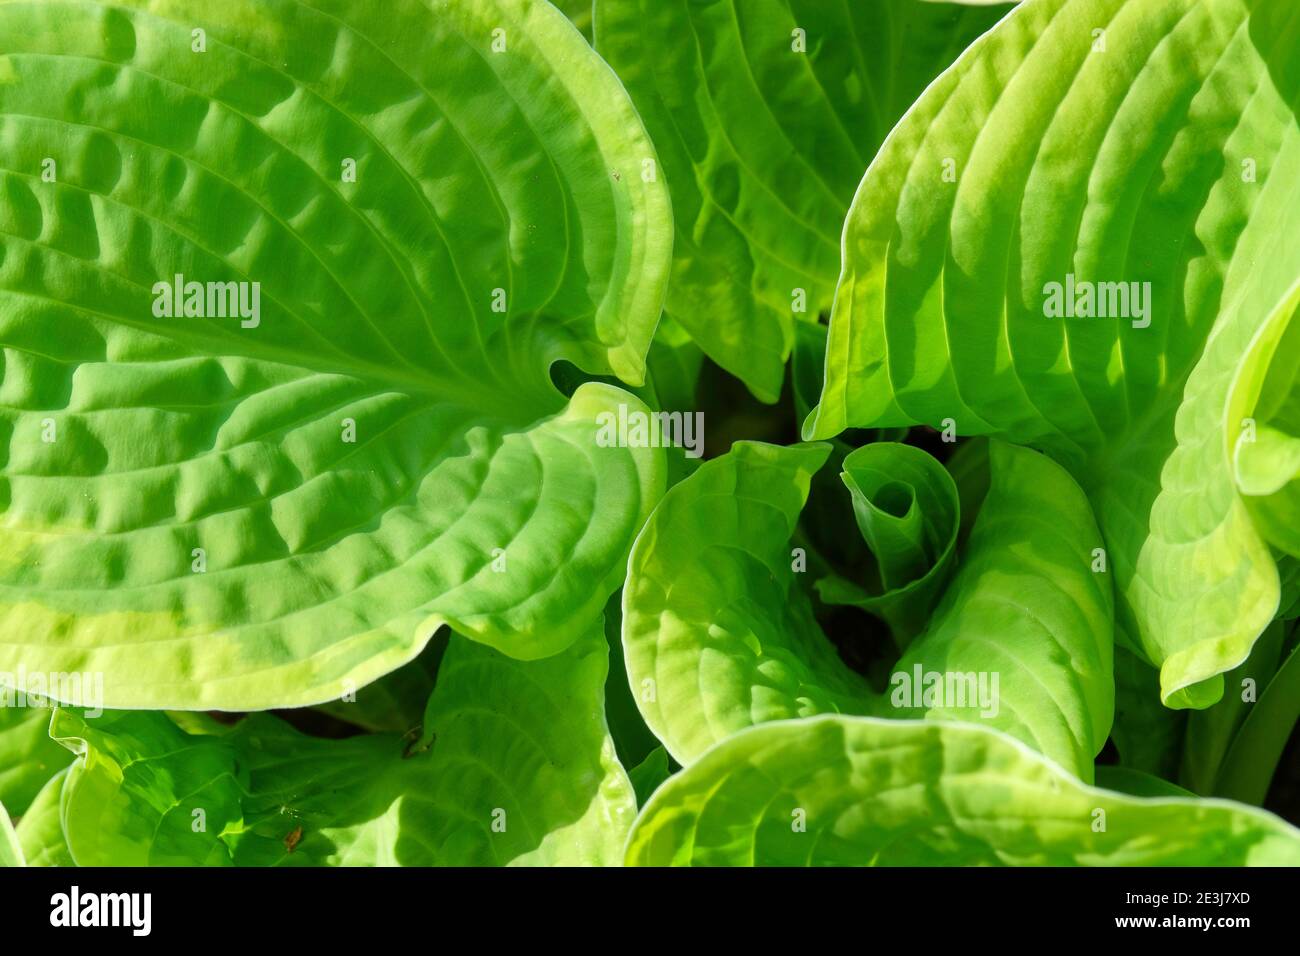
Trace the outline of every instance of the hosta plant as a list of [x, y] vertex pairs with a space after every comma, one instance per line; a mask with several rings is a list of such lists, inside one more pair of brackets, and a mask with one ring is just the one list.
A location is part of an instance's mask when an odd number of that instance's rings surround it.
[[0, 0], [0, 862], [13, 865], [1300, 865], [1300, 628], [1300, 9], [1288, 0], [600, 0], [553, 5], [545, 0]]

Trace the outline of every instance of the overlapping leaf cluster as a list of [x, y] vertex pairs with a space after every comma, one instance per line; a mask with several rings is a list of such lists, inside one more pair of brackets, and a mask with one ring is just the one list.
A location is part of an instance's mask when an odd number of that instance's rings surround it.
[[[102, 680], [101, 698], [0, 709], [0, 862], [59, 865], [800, 864], [1300, 864], [1300, 831], [1262, 808], [1300, 710], [1300, 230], [1300, 12], [1287, 0], [1026, 0], [1018, 5], [917, 0], [602, 0], [553, 6], [545, 0], [0, 1], [0, 681], [10, 705], [27, 674], [77, 674]], [[702, 464], [670, 447], [596, 440], [603, 418], [693, 410], [729, 376], [743, 383], [787, 444], [739, 440]], [[206, 314], [159, 318], [152, 290], [176, 277], [260, 285], [259, 323]], [[1133, 313], [1056, 318], [1043, 294], [1067, 283], [1150, 291]], [[968, 696], [924, 692], [925, 676], [970, 678]]]

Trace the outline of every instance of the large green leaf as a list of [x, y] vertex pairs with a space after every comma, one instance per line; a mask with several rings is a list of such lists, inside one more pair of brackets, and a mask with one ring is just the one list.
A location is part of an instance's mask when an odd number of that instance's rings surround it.
[[[1296, 117], [1300, 6], [1279, 0], [1027, 0], [972, 46], [921, 97], [886, 142], [861, 184], [844, 233], [845, 262], [832, 312], [823, 400], [805, 426], [806, 437], [827, 438], [846, 426], [950, 423], [959, 433], [999, 435], [1048, 450], [1071, 468], [1095, 505], [1121, 595], [1124, 630], [1161, 669], [1162, 698], [1171, 706], [1203, 707], [1221, 696], [1223, 673], [1240, 663], [1277, 608], [1276, 565], [1238, 492], [1232, 454], [1254, 395], [1293, 310], [1300, 267], [1300, 137]], [[1070, 282], [1078, 295], [1106, 293], [1107, 317], [1060, 318], [1055, 307]], [[1126, 283], [1127, 303], [1098, 283]]]
[[47, 706], [14, 706], [12, 695], [16, 692], [0, 685], [0, 697], [5, 701], [0, 707], [0, 799], [13, 814], [20, 817], [47, 781], [70, 762], [71, 758], [65, 749], [51, 739], [48, 732], [52, 713]]
[[[881, 713], [967, 719], [1003, 729], [1037, 748], [1084, 779], [1091, 779], [1093, 759], [1105, 743], [1113, 714], [1111, 585], [1092, 565], [1101, 539], [1083, 493], [1058, 464], [1028, 449], [997, 443], [990, 449], [990, 486], [956, 573], [931, 621], [896, 668], [889, 692], [879, 697], [842, 661], [816, 622], [791, 537], [815, 470], [825, 461], [829, 449], [819, 444], [788, 448], [739, 442], [729, 455], [709, 462], [666, 495], [636, 541], [624, 593], [624, 644], [631, 684], [647, 723], [678, 761], [687, 765], [712, 745], [747, 727], [768, 721], [827, 713]], [[945, 691], [932, 698], [924, 689], [937, 676]], [[914, 462], [898, 478], [913, 476]]]
[[660, 787], [640, 816], [628, 844], [627, 863], [641, 865], [1300, 865], [1300, 832], [1269, 813], [1226, 801], [1172, 797], [1144, 798], [1088, 787], [1002, 733], [972, 725], [824, 716], [766, 724], [732, 736]]
[[[610, 384], [586, 384], [566, 403], [547, 375], [559, 360], [638, 384], [663, 297], [672, 237], [666, 188], [638, 175], [654, 151], [620, 83], [561, 13], [544, 0], [397, 0], [379, 5], [341, 0], [131, 0], [109, 3], [0, 2], [0, 439], [0, 630], [0, 667], [103, 672], [108, 706], [252, 709], [332, 700], [412, 659], [441, 624], [523, 659], [557, 653], [588, 629], [619, 582], [632, 537], [664, 482], [659, 450], [598, 447], [595, 417], [637, 400]], [[178, 274], [193, 282], [259, 282], [259, 316], [158, 318], [160, 290]]]
[[618, 763], [604, 722], [603, 695], [608, 650], [598, 627], [563, 653], [542, 661], [522, 662], [456, 636], [445, 654], [419, 742], [384, 734], [329, 740], [306, 737], [271, 715], [254, 714], [231, 728], [176, 723], [160, 712], [112, 712], [88, 720], [69, 710], [58, 710], [53, 731], [82, 755], [70, 770], [63, 814], [69, 847], [78, 865], [367, 865], [614, 864], [637, 809], [632, 786]]
[[655, 142], [672, 195], [677, 231], [667, 309], [714, 361], [741, 379], [764, 401], [777, 400], [797, 318], [815, 318], [830, 306], [840, 262], [840, 230], [857, 182], [887, 133], [929, 81], [1007, 9], [969, 7], [904, 0], [755, 0], [596, 0], [594, 24], [597, 48], [623, 79]]
[[[1039, 453], [993, 441], [990, 446], [990, 485], [954, 577], [926, 632], [909, 647], [894, 672], [909, 679], [892, 681], [886, 714], [970, 720], [1003, 730], [1090, 782], [1095, 758], [1108, 738], [1114, 710], [1113, 645], [1114, 623], [1111, 581], [1094, 563], [1102, 539], [1082, 491], [1064, 470]], [[917, 687], [916, 674], [943, 676], [946, 690], [949, 675], [969, 675], [954, 687], [963, 693], [956, 700], [942, 695], [932, 705]]]
[[790, 541], [812, 477], [830, 452], [826, 445], [785, 447], [739, 441], [727, 455], [710, 461], [667, 493], [639, 536], [631, 556], [623, 598], [623, 644], [631, 688], [646, 723], [678, 762], [686, 765], [715, 742], [752, 724], [790, 717], [837, 711], [862, 712], [870, 695], [866, 683], [842, 663], [816, 623]]

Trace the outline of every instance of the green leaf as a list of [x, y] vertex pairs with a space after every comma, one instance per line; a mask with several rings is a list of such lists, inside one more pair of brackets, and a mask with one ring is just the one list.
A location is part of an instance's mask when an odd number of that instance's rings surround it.
[[778, 397], [796, 318], [814, 319], [830, 307], [840, 263], [840, 230], [857, 183], [888, 132], [920, 92], [969, 42], [996, 22], [1007, 7], [984, 9], [902, 0], [862, 3], [845, 0], [772, 0], [757, 6], [730, 0], [596, 0], [595, 45], [624, 82], [656, 144], [662, 169], [654, 172], [670, 184], [677, 230], [667, 312], [689, 331], [710, 358], [746, 383], [758, 398], [773, 403]]
[[628, 844], [627, 863], [638, 865], [1240, 865], [1300, 865], [1300, 832], [1269, 813], [1227, 801], [1168, 797], [1145, 799], [1089, 787], [1001, 732], [966, 724], [896, 721], [829, 715], [767, 724], [730, 737], [660, 787], [638, 819]]
[[22, 816], [48, 780], [71, 762], [71, 757], [64, 748], [50, 738], [49, 731], [52, 712], [48, 707], [16, 705], [13, 700], [14, 691], [0, 684], [0, 800], [17, 816]]
[[[566, 403], [548, 376], [557, 361], [640, 384], [670, 265], [671, 213], [664, 185], [639, 176], [653, 149], [620, 83], [561, 13], [544, 0], [398, 0], [380, 5], [337, 0], [128, 1], [111, 6], [46, 2], [0, 5], [0, 132], [5, 159], [0, 175], [0, 436], [7, 451], [0, 463], [0, 630], [0, 670], [102, 671], [108, 707], [253, 709], [323, 703], [411, 661], [440, 625], [524, 659], [560, 652], [588, 629], [621, 579], [628, 547], [664, 482], [660, 450], [598, 447], [594, 417], [640, 403], [616, 386], [587, 384]], [[260, 311], [247, 317], [157, 317], [174, 275], [196, 283], [259, 282]]]
[[[1090, 783], [1094, 760], [1108, 738], [1114, 710], [1114, 685], [1112, 665], [1113, 599], [1109, 576], [1095, 570], [1101, 537], [1083, 492], [1062, 468], [1036, 452], [994, 441], [989, 448], [991, 483], [954, 577], [925, 634], [915, 640], [895, 669], [885, 715], [967, 720], [995, 727], [1019, 739]], [[943, 691], [932, 704], [924, 688], [934, 677], [943, 681]]]
[[1159, 671], [1120, 642], [1114, 648], [1115, 714], [1111, 735], [1123, 766], [1162, 778], [1173, 778], [1178, 771], [1181, 747], [1189, 716], [1188, 712], [1168, 709], [1159, 701]]
[[790, 361], [792, 396], [798, 421], [803, 421], [815, 406], [822, 389], [827, 336], [827, 327], [819, 323], [800, 322], [795, 325], [794, 345]]
[[[853, 508], [858, 527], [877, 559], [881, 588], [900, 589], [925, 574], [936, 560], [935, 551], [951, 547], [956, 531], [956, 492], [949, 475], [926, 452], [904, 445], [881, 443], [859, 449], [846, 458], [841, 476], [852, 497]], [[908, 469], [898, 459], [903, 456], [902, 448], [930, 469], [923, 477], [937, 476], [948, 483], [933, 490], [952, 490], [945, 503], [949, 505], [948, 521], [941, 524], [936, 534], [932, 523], [926, 521], [924, 507], [917, 500], [932, 489], [920, 489], [907, 481]], [[889, 460], [889, 467], [877, 467], [874, 462], [881, 458]]]
[[69, 774], [64, 817], [70, 850], [78, 865], [564, 865], [617, 863], [636, 808], [632, 786], [616, 760], [602, 713], [607, 654], [603, 636], [595, 629], [564, 652], [542, 661], [521, 662], [456, 636], [444, 656], [419, 743], [382, 733], [335, 740], [306, 737], [270, 715], [255, 714], [218, 733], [183, 727], [157, 712], [109, 712], [89, 720], [70, 710], [58, 710], [53, 731], [81, 755]]
[[1273, 622], [1255, 644], [1249, 658], [1225, 676], [1225, 694], [1216, 704], [1203, 710], [1192, 712], [1188, 717], [1178, 780], [1190, 790], [1203, 795], [1218, 794], [1217, 782], [1224, 759], [1244, 721], [1278, 670], [1282, 649], [1284, 630], [1280, 622]]
[[1259, 805], [1264, 803], [1271, 781], [1300, 717], [1300, 648], [1294, 648], [1287, 656], [1275, 673], [1262, 694], [1246, 715], [1220, 767], [1215, 788], [1216, 795]]
[[[1281, 0], [1034, 0], [1020, 5], [930, 86], [899, 124], [866, 174], [844, 228], [845, 261], [830, 322], [825, 390], [804, 437], [827, 438], [845, 427], [951, 423], [961, 434], [991, 434], [1044, 449], [1068, 465], [1094, 502], [1121, 597], [1120, 620], [1161, 672], [1161, 697], [1171, 707], [1205, 707], [1222, 695], [1222, 673], [1242, 662], [1278, 606], [1277, 568], [1238, 491], [1232, 459], [1240, 424], [1294, 305], [1300, 268], [1300, 236], [1290, 225], [1300, 213], [1300, 135], [1294, 70], [1300, 9]], [[1085, 315], [1084, 290], [1106, 296], [1106, 317], [1058, 317], [1070, 289]]]
[[26, 865], [21, 847], [7, 811], [2, 803], [0, 803], [0, 867], [21, 867]]
[[68, 770], [66, 767], [48, 781], [19, 821], [16, 828], [16, 835], [28, 866], [54, 867], [75, 865], [68, 848], [62, 825], [62, 797]]
[[[1288, 319], [1280, 309], [1268, 336], [1255, 345], [1259, 352], [1270, 357], [1255, 364], [1266, 369], [1263, 382], [1247, 381], [1241, 384], [1242, 398], [1235, 408], [1250, 412], [1243, 420], [1235, 448], [1236, 476], [1247, 506], [1266, 541], [1294, 557], [1300, 557], [1300, 375], [1300, 324], [1294, 312]], [[1291, 304], [1300, 298], [1299, 289]]]
[[623, 601], [623, 642], [631, 686], [644, 720], [675, 760], [686, 766], [714, 743], [745, 727], [771, 720], [845, 710], [862, 712], [869, 694], [865, 681], [842, 663], [816, 623], [790, 542], [814, 472], [824, 463], [830, 450], [825, 444], [786, 447], [739, 441], [726, 456], [709, 461], [666, 494], [638, 537], [630, 559]]
[[963, 546], [968, 539], [990, 485], [989, 440], [982, 438], [976, 438], [962, 441], [945, 464], [958, 490], [960, 506], [959, 544]]
[[1284, 555], [1279, 561], [1279, 573], [1281, 580], [1281, 592], [1282, 596], [1277, 616], [1278, 620], [1286, 621], [1300, 617], [1300, 559]]
[[643, 806], [658, 787], [673, 774], [669, 756], [662, 746], [657, 746], [636, 766], [629, 771], [629, 778], [636, 794], [638, 806]]
[[[957, 571], [925, 633], [916, 639], [891, 678], [892, 691], [880, 698], [842, 661], [813, 616], [791, 537], [814, 472], [828, 457], [826, 445], [783, 447], [739, 442], [728, 455], [707, 463], [665, 496], [634, 545], [624, 597], [624, 643], [631, 683], [645, 721], [675, 759], [687, 766], [714, 743], [757, 723], [822, 713], [898, 713], [984, 721], [1030, 743], [1086, 780], [1106, 739], [1114, 709], [1111, 666], [1112, 598], [1108, 577], [1091, 570], [1101, 540], [1086, 499], [1065, 470], [1034, 451], [998, 443], [990, 451], [990, 488]], [[935, 676], [953, 695], [931, 697], [925, 689]], [[886, 466], [917, 463], [891, 452], [880, 460]], [[898, 473], [914, 480], [916, 469]]]
[[817, 581], [818, 594], [826, 604], [853, 604], [887, 621], [900, 647], [924, 627], [948, 579], [955, 555], [960, 521], [959, 493], [951, 476], [935, 458], [917, 447], [890, 442], [876, 442], [852, 451], [843, 461], [841, 478], [850, 492], [855, 519], [873, 559], [867, 572], [869, 579], [858, 583], [836, 575]]

